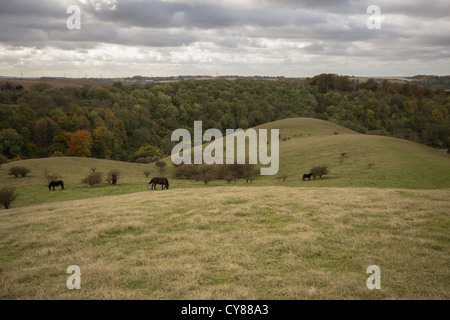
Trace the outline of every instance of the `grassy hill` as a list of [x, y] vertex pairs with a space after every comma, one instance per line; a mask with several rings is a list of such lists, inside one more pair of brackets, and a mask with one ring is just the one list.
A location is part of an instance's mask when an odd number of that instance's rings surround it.
[[[368, 187], [425, 189], [450, 188], [450, 155], [446, 154], [441, 151], [416, 143], [395, 138], [360, 134], [330, 122], [315, 119], [301, 118], [294, 118], [271, 123], [256, 128], [280, 128], [280, 168], [278, 176], [287, 175], [289, 184], [293, 186], [324, 187]], [[302, 182], [301, 178], [304, 173], [308, 173], [311, 166], [324, 164], [329, 167], [330, 174], [321, 179]], [[260, 179], [267, 180], [274, 180], [267, 176]]]
[[[201, 182], [172, 179], [169, 191], [151, 191], [143, 171], [149, 168], [152, 177], [160, 175], [155, 166], [106, 160], [67, 157], [26, 160], [2, 165], [0, 169], [0, 185], [16, 185], [20, 196], [10, 210], [0, 210], [0, 299], [321, 299], [450, 299], [449, 239], [450, 155], [415, 143], [386, 137], [362, 135], [329, 122], [312, 119], [298, 118], [269, 123], [262, 128], [280, 128], [280, 175], [288, 175], [285, 183], [272, 176], [258, 177], [252, 184], [212, 181], [206, 186]], [[116, 187], [104, 183], [96, 187], [87, 187], [79, 182], [92, 168], [105, 173], [112, 168], [123, 172]], [[45, 169], [62, 174], [67, 190], [48, 191], [43, 173]], [[82, 273], [82, 289], [70, 291], [66, 287], [68, 265], [79, 265]], [[302, 181], [300, 176], [316, 164], [328, 164], [331, 173], [320, 180]], [[368, 290], [366, 268], [377, 264], [381, 270], [381, 290]], [[8, 177], [7, 172], [12, 165], [24, 165], [33, 171], [25, 178]], [[168, 157], [167, 177], [171, 177], [174, 169]]]
[[[363, 135], [330, 122], [306, 118], [297, 118], [277, 121], [255, 128], [280, 129], [280, 168], [277, 176], [259, 176], [251, 186], [266, 186], [271, 185], [297, 187], [364, 187], [426, 189], [441, 189], [450, 188], [450, 156], [440, 151], [409, 141], [387, 137]], [[62, 157], [58, 158], [32, 159], [5, 164], [0, 167], [0, 186], [5, 184], [17, 186], [21, 197], [12, 205], [16, 207], [57, 201], [90, 198], [107, 195], [131, 193], [148, 190], [151, 176], [160, 176], [159, 172], [155, 165], [151, 165], [86, 158]], [[80, 180], [89, 173], [92, 167], [104, 173], [112, 169], [119, 169], [122, 173], [117, 186], [110, 186], [105, 183], [93, 188], [81, 184]], [[167, 175], [170, 179], [170, 189], [206, 187], [202, 182], [172, 179], [174, 168], [169, 157], [165, 160], [167, 164]], [[63, 192], [49, 192], [44, 178], [44, 169], [61, 174], [67, 189]], [[301, 180], [303, 173], [308, 173], [312, 165], [327, 164], [331, 173], [321, 179], [306, 181]], [[33, 170], [26, 178], [16, 178], [7, 175], [8, 169], [15, 165], [23, 165]], [[224, 186], [228, 185], [224, 180], [209, 181], [208, 186]], [[148, 168], [152, 175], [147, 179], [142, 172]], [[275, 179], [284, 175], [288, 177], [285, 182]], [[238, 181], [236, 185], [245, 185], [245, 181]]]
[[[449, 190], [421, 190], [362, 188], [300, 188], [272, 187], [240, 187], [190, 188], [157, 192], [143, 192], [45, 204], [2, 211], [0, 219], [0, 299], [449, 299], [449, 215], [448, 208]], [[81, 290], [68, 290], [66, 268], [75, 264], [81, 268]], [[375, 264], [381, 268], [381, 290], [368, 290], [366, 268]]]

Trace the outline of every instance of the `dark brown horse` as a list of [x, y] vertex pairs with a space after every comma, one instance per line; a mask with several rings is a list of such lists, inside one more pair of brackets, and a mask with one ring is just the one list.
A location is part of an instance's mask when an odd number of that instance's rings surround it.
[[48, 186], [50, 192], [52, 187], [53, 187], [53, 191], [55, 191], [55, 187], [57, 186], [61, 186], [61, 190], [64, 190], [64, 184], [62, 180], [58, 180], [60, 181], [54, 181], [50, 182]]
[[161, 184], [162, 186], [162, 190], [163, 190], [165, 186], [167, 190], [169, 187], [169, 183], [167, 179], [163, 177], [161, 178], [157, 177], [153, 177], [149, 183], [150, 184], [152, 184], [152, 190], [156, 190], [156, 186], [157, 184]]
[[304, 174], [302, 180], [308, 179], [309, 181], [310, 179], [313, 174], [314, 173], [310, 173], [308, 174]]

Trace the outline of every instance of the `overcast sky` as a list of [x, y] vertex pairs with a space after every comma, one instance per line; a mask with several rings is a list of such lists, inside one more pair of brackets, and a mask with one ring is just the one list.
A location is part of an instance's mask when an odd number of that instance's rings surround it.
[[[325, 72], [359, 76], [409, 76], [421, 74], [450, 75], [450, 5], [448, 0], [274, 0], [5, 0], [0, 0], [0, 76], [38, 76], [101, 77], [188, 75], [255, 75], [300, 77], [311, 76]], [[66, 12], [69, 5], [78, 5], [81, 10], [81, 29], [69, 30], [66, 23], [70, 15]], [[381, 29], [368, 29], [368, 5], [377, 5], [381, 11]]]

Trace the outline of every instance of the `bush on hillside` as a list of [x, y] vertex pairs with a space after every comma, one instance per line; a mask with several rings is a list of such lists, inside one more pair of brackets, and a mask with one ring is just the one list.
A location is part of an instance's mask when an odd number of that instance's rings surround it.
[[317, 177], [321, 178], [323, 176], [329, 173], [328, 167], [325, 165], [320, 165], [318, 166], [313, 166], [310, 170], [311, 173], [313, 173], [314, 180]]
[[13, 187], [4, 187], [0, 189], [0, 204], [4, 206], [6, 210], [10, 208], [10, 204], [17, 198], [16, 189]]
[[62, 176], [62, 175], [58, 173], [54, 173], [50, 174], [48, 169], [46, 169], [45, 168], [44, 173], [45, 180], [47, 184], [53, 182], [55, 182], [61, 180]]
[[151, 173], [150, 170], [147, 169], [143, 171], [143, 173], [146, 177], [147, 179]]
[[175, 167], [174, 177], [178, 179], [193, 179], [197, 181], [203, 181], [206, 185], [208, 181], [216, 179], [224, 179], [229, 183], [238, 179], [242, 178], [246, 180], [246, 182], [253, 181], [254, 175], [255, 165], [249, 164], [230, 164], [225, 165], [211, 164], [213, 165], [203, 164], [199, 165], [195, 164], [182, 164]]
[[115, 176], [117, 180], [122, 174], [118, 169], [113, 169], [109, 171], [106, 176], [106, 180], [108, 183], [109, 184], [115, 184], [113, 176]]
[[82, 183], [87, 184], [90, 186], [93, 186], [101, 183], [103, 175], [103, 173], [95, 171], [90, 172], [85, 178], [81, 180]]
[[160, 174], [164, 174], [165, 170], [166, 164], [165, 162], [158, 160], [160, 161], [158, 161], [154, 164], [158, 167]]
[[27, 174], [31, 172], [31, 170], [25, 167], [21, 166], [14, 166], [10, 168], [8, 172], [8, 175], [13, 175], [17, 178], [19, 176], [26, 177]]

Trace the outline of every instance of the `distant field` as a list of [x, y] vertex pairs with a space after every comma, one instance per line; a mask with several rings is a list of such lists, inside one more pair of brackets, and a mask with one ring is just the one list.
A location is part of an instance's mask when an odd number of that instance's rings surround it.
[[80, 88], [84, 86], [89, 86], [94, 88], [104, 86], [112, 85], [112, 82], [100, 81], [91, 80], [85, 79], [12, 79], [10, 80], [0, 80], [0, 84], [7, 82], [18, 84], [22, 85], [24, 88], [28, 89], [35, 85], [39, 83], [45, 83], [49, 84], [54, 88], [61, 88], [69, 86], [72, 87], [76, 87]]

